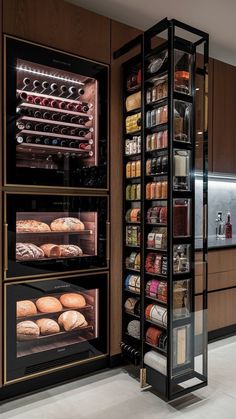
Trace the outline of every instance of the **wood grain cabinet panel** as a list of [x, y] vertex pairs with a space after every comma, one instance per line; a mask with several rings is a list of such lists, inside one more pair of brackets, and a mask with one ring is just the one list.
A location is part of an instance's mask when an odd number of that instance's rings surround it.
[[213, 105], [213, 172], [236, 173], [236, 144], [235, 140], [236, 136], [236, 122], [235, 118], [236, 108], [236, 67], [214, 59], [214, 81], [213, 88], [214, 92]]
[[222, 328], [232, 325], [236, 325], [236, 312], [235, 307], [236, 293], [236, 289], [227, 290], [208, 294], [208, 331], [216, 330]]
[[99, 15], [61, 0], [3, 0], [3, 31], [8, 34], [64, 51], [109, 64], [110, 62], [110, 19]]

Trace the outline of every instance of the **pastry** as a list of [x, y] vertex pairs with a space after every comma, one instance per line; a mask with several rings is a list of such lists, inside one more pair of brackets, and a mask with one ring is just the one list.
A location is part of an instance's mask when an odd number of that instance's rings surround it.
[[77, 309], [82, 308], [86, 306], [86, 301], [83, 295], [76, 293], [68, 293], [61, 295], [59, 299], [62, 305], [66, 308], [70, 308]]
[[37, 246], [31, 243], [22, 243], [18, 242], [17, 244], [16, 242], [16, 259], [19, 260], [27, 260], [43, 258], [44, 257], [44, 253], [42, 249], [41, 249]]
[[44, 251], [45, 256], [50, 257], [60, 257], [61, 253], [60, 250], [60, 246], [53, 244], [44, 244], [39, 247]]
[[16, 306], [16, 316], [18, 317], [22, 317], [31, 316], [37, 314], [37, 309], [35, 305], [32, 301], [28, 300], [24, 300], [20, 301], [17, 301]]
[[45, 297], [42, 297], [36, 300], [36, 305], [38, 310], [43, 313], [52, 313], [57, 312], [63, 310], [63, 308], [60, 302], [57, 298], [49, 296]]
[[73, 217], [64, 217], [56, 219], [55, 219], [50, 225], [52, 231], [80, 231], [85, 229], [85, 227], [83, 223], [77, 218]]
[[60, 256], [63, 257], [73, 257], [82, 256], [83, 252], [81, 248], [79, 246], [73, 245], [67, 244], [69, 245], [59, 245], [60, 252]]
[[50, 227], [45, 223], [40, 221], [32, 220], [17, 220], [16, 223], [16, 231], [17, 233], [24, 232], [46, 232], [50, 231]]
[[38, 337], [40, 333], [38, 325], [32, 321], [23, 321], [17, 324], [17, 340], [21, 341], [26, 340], [30, 340]]
[[63, 313], [59, 316], [58, 321], [59, 325], [63, 327], [65, 330], [66, 331], [70, 331], [75, 330], [88, 325], [85, 318], [83, 314], [77, 311], [73, 310], [69, 311], [67, 311]]
[[55, 320], [47, 318], [41, 318], [36, 321], [36, 323], [38, 326], [40, 330], [40, 334], [43, 335], [48, 335], [60, 332], [60, 328], [58, 324]]

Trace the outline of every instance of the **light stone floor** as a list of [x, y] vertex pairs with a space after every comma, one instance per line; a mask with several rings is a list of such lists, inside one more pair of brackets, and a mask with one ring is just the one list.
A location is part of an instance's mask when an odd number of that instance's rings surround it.
[[122, 368], [107, 371], [91, 376], [30, 396], [4, 404], [0, 408], [0, 418], [35, 419], [71, 419], [155, 419], [181, 418], [196, 419], [236, 419], [236, 336], [209, 345], [209, 386], [183, 398], [171, 403], [165, 403], [149, 390], [140, 390], [139, 383], [134, 379]]

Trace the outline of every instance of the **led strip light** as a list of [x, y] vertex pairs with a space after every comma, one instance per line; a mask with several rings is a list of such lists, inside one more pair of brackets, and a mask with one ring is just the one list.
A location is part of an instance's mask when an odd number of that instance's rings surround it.
[[30, 69], [22, 66], [18, 66], [15, 68], [19, 71], [22, 71], [37, 75], [49, 77], [53, 79], [54, 79], [67, 82], [75, 83], [76, 84], [82, 85], [86, 84], [80, 81], [74, 80], [69, 78], [58, 76], [42, 71]]

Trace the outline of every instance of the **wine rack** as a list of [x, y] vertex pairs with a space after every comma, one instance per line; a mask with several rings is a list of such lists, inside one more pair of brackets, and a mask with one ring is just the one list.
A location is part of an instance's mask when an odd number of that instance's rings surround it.
[[[140, 350], [140, 377], [141, 385], [151, 384], [163, 399], [170, 400], [207, 385], [207, 327], [206, 320], [207, 235], [204, 227], [202, 242], [202, 263], [197, 268], [198, 276], [200, 271], [202, 277], [201, 292], [195, 295], [196, 283], [195, 248], [195, 150], [196, 146], [195, 109], [198, 77], [202, 82], [202, 105], [207, 116], [206, 94], [207, 89], [208, 35], [183, 23], [173, 20], [165, 19], [124, 46], [113, 55], [116, 59], [139, 45], [141, 53], [123, 64], [124, 94], [123, 104], [124, 178], [124, 218], [123, 321], [122, 348], [125, 356], [127, 345], [130, 353]], [[202, 127], [204, 147], [202, 155], [202, 177], [203, 225], [207, 224], [207, 123]], [[133, 139], [139, 136], [139, 150]], [[160, 36], [166, 30], [167, 37]], [[130, 271], [130, 267], [136, 268], [135, 272]], [[183, 30], [185, 35], [177, 36]], [[134, 265], [138, 256], [139, 264]], [[197, 39], [194, 43], [193, 36]]]

